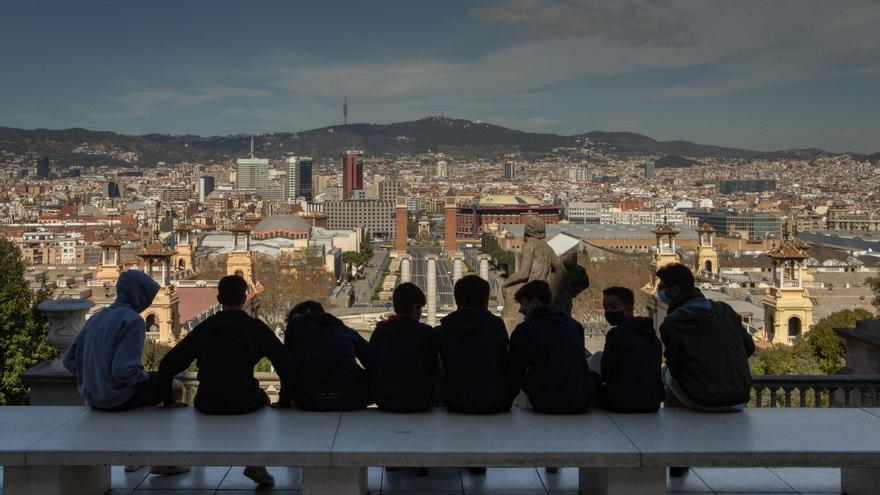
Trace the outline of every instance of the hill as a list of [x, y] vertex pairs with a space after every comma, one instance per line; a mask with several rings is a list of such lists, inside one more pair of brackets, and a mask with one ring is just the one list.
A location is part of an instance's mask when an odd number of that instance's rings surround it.
[[[818, 149], [788, 150], [769, 153], [743, 149], [697, 144], [682, 140], [661, 142], [636, 133], [598, 131], [572, 136], [525, 132], [486, 123], [435, 116], [414, 121], [386, 124], [356, 124], [332, 126], [298, 132], [280, 132], [259, 134], [256, 140], [256, 152], [260, 157], [281, 158], [294, 154], [304, 154], [319, 157], [338, 156], [346, 150], [354, 147], [366, 150], [369, 155], [402, 155], [422, 153], [429, 150], [473, 158], [498, 158], [506, 153], [518, 152], [529, 158], [556, 148], [588, 146], [593, 149], [618, 155], [651, 154], [677, 158], [665, 160], [672, 166], [688, 166], [679, 157], [777, 158], [790, 157], [812, 157], [828, 153]], [[135, 164], [151, 165], [161, 161], [225, 162], [247, 154], [251, 135], [211, 136], [151, 134], [136, 136], [77, 128], [61, 130], [36, 129], [30, 130], [0, 127], [0, 149], [19, 155], [30, 154], [49, 157], [73, 165], [101, 164], [125, 166]]]

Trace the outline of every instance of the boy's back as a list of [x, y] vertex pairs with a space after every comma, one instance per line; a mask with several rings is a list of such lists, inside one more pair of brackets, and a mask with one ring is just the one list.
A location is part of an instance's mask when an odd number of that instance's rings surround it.
[[264, 357], [270, 358], [282, 381], [282, 389], [286, 393], [293, 370], [292, 360], [287, 350], [266, 324], [241, 310], [231, 310], [217, 313], [198, 325], [176, 346], [163, 359], [159, 369], [160, 377], [168, 381], [177, 373], [187, 368], [193, 359], [197, 360], [199, 385], [194, 404], [201, 412], [212, 414], [240, 414], [252, 412], [266, 405], [267, 399], [254, 376], [254, 366]]
[[435, 378], [438, 370], [438, 353], [436, 332], [429, 326], [421, 323], [412, 315], [394, 315], [390, 319], [379, 323], [370, 338], [370, 372], [371, 396], [381, 410], [396, 412], [414, 412], [426, 410], [434, 405]]
[[612, 411], [629, 413], [656, 412], [664, 398], [664, 388], [661, 377], [661, 345], [655, 333], [652, 320], [648, 318], [630, 318], [614, 327], [608, 332], [601, 361], [601, 372], [603, 383], [599, 397], [599, 406]]
[[493, 315], [485, 308], [462, 307], [442, 319], [438, 329], [439, 349], [443, 370], [441, 381], [441, 394], [445, 407], [454, 411], [478, 413], [491, 413], [508, 411], [511, 405], [504, 370], [504, 363], [509, 339], [502, 319]]
[[159, 285], [144, 273], [136, 270], [129, 270], [122, 273], [117, 284], [117, 297], [114, 303], [98, 312], [88, 320], [64, 358], [64, 366], [76, 375], [78, 391], [92, 407], [110, 409], [125, 403], [134, 396], [137, 385], [150, 380], [150, 376], [141, 366], [145, 334], [145, 324], [139, 313], [148, 308], [159, 289]]
[[333, 315], [323, 312], [312, 312], [307, 314], [293, 317], [289, 320], [285, 334], [285, 345], [292, 354], [297, 376], [297, 384], [294, 390], [294, 400], [299, 407], [318, 410], [338, 410], [359, 409], [368, 405], [369, 385], [365, 369], [358, 365], [358, 360], [364, 366], [368, 366], [369, 347], [366, 340]]
[[590, 372], [587, 362], [583, 327], [555, 305], [544, 304], [530, 311], [523, 322], [518, 325], [511, 336], [508, 369], [513, 394], [518, 393], [521, 386], [527, 395], [532, 406], [536, 411], [555, 414], [578, 413], [587, 411], [591, 404], [599, 377]]

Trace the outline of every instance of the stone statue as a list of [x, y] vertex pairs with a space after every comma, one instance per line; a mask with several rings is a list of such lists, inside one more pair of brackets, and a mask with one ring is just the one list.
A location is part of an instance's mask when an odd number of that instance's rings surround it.
[[589, 278], [585, 268], [578, 264], [578, 254], [574, 249], [563, 254], [560, 258], [560, 270], [554, 273], [550, 284], [553, 297], [553, 303], [570, 315], [572, 311], [572, 301], [577, 295], [589, 287]]

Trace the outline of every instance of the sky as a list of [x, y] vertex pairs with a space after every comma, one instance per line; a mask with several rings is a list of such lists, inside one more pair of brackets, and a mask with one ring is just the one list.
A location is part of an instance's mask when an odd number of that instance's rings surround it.
[[342, 101], [348, 96], [350, 122], [386, 123], [413, 120], [437, 114], [492, 123], [526, 131], [578, 134], [595, 130], [636, 132], [661, 140], [683, 139], [701, 143], [763, 150], [816, 147], [831, 151], [880, 152], [880, 0], [622, 0], [339, 1], [214, 0], [88, 1], [0, 0], [0, 126], [55, 129], [79, 127], [133, 134], [160, 133], [212, 135], [304, 130], [342, 123]]

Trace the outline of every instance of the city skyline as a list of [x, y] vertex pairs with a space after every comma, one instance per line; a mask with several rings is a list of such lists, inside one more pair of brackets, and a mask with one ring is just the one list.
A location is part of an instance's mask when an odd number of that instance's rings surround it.
[[796, 2], [743, 2], [734, 7], [683, 1], [637, 1], [621, 7], [603, 2], [534, 0], [497, 0], [426, 5], [387, 4], [385, 9], [353, 4], [294, 6], [269, 1], [258, 5], [227, 3], [68, 5], [57, 1], [9, 4], [0, 25], [0, 58], [13, 68], [0, 82], [3, 101], [0, 125], [25, 128], [86, 128], [132, 134], [158, 133], [211, 135], [295, 131], [342, 123], [343, 98], [348, 97], [350, 122], [386, 123], [412, 120], [439, 113], [523, 130], [571, 135], [595, 130], [636, 132], [662, 141], [674, 139], [759, 150], [817, 147], [834, 152], [877, 152], [875, 137], [880, 109], [868, 104], [880, 79], [880, 36], [873, 27], [880, 18], [880, 9], [874, 1], [818, 2], [808, 9]]

